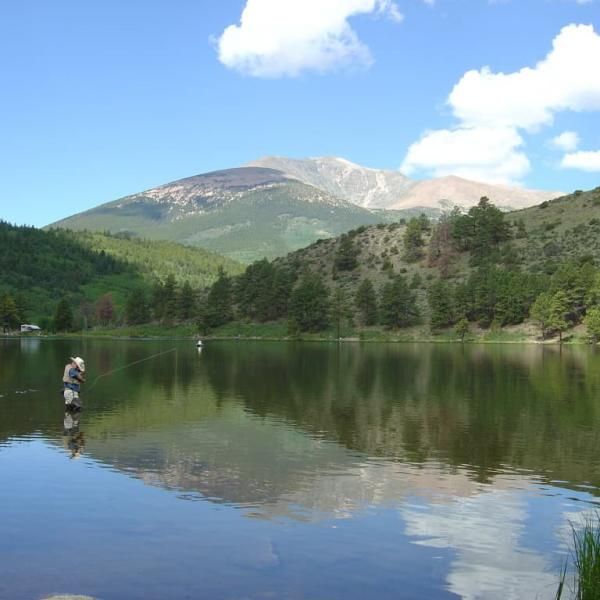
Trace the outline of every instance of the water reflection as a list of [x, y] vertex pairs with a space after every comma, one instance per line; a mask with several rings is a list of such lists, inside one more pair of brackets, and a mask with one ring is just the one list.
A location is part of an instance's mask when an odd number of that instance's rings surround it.
[[85, 448], [85, 440], [84, 433], [80, 430], [81, 410], [66, 410], [64, 414], [63, 425], [63, 442], [64, 448], [70, 452], [70, 458], [80, 458]]
[[[265, 525], [289, 520], [309, 526], [368, 522], [374, 531], [380, 522], [395, 523], [385, 534], [368, 533], [364, 545], [385, 545], [391, 557], [407, 544], [424, 550], [427, 561], [443, 561], [444, 591], [465, 598], [550, 597], [564, 546], [565, 521], [594, 505], [599, 487], [600, 355], [585, 348], [560, 349], [534, 346], [371, 345], [207, 344], [202, 348], [181, 344], [177, 352], [137, 364], [105, 378], [86, 393], [85, 437], [77, 415], [65, 414], [58, 394], [52, 393], [66, 356], [85, 355], [90, 379], [167, 350], [163, 343], [64, 342], [42, 343], [34, 355], [16, 344], [0, 343], [0, 452], [35, 432], [74, 458], [82, 456], [97, 468], [170, 492], [178, 501], [191, 500], [236, 510], [248, 521]], [[40, 389], [38, 394], [17, 395], [22, 389]], [[388, 597], [378, 588], [377, 597]]]

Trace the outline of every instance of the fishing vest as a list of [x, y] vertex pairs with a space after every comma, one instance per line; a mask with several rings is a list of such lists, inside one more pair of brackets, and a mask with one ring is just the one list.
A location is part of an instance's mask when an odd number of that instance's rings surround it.
[[63, 376], [63, 383], [68, 384], [79, 386], [80, 382], [80, 381], [74, 378], [70, 377], [69, 372], [71, 369], [71, 363], [70, 363], [65, 366], [65, 368]]

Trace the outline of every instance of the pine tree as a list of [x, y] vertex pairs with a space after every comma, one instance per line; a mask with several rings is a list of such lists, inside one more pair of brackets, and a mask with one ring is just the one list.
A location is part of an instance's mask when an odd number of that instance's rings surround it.
[[377, 320], [377, 315], [378, 311], [376, 294], [372, 282], [368, 279], [364, 279], [358, 288], [355, 299], [355, 303], [361, 317], [362, 323], [366, 326], [376, 325]]
[[552, 298], [551, 294], [547, 292], [542, 292], [533, 303], [530, 309], [530, 315], [533, 320], [538, 322], [541, 330], [542, 338], [544, 340], [551, 320], [552, 312]]
[[53, 323], [54, 330], [58, 332], [68, 332], [73, 330], [73, 314], [70, 306], [67, 300], [63, 298], [58, 304], [56, 308]]
[[600, 338], [600, 306], [593, 306], [588, 310], [586, 315], [584, 319], [584, 323], [587, 329], [588, 334], [592, 343], [596, 344]]
[[432, 330], [436, 330], [451, 325], [454, 321], [454, 317], [452, 301], [452, 291], [449, 285], [439, 279], [429, 287], [428, 294], [428, 301], [430, 308], [430, 325]]
[[331, 320], [336, 328], [336, 337], [340, 340], [342, 327], [346, 323], [350, 324], [352, 321], [352, 310], [350, 309], [346, 295], [342, 288], [338, 287], [334, 292], [331, 304]]
[[160, 281], [156, 281], [153, 286], [151, 296], [151, 306], [154, 319], [158, 321], [162, 321], [165, 316], [165, 301], [164, 286]]
[[164, 305], [163, 320], [170, 323], [176, 319], [178, 315], [178, 299], [177, 284], [173, 274], [169, 274], [166, 279], [163, 286], [163, 301]]
[[19, 323], [26, 323], [28, 320], [28, 304], [24, 294], [22, 292], [18, 292], [14, 299], [17, 311]]
[[460, 338], [461, 342], [463, 342], [466, 335], [469, 331], [469, 323], [465, 318], [461, 318], [455, 325], [455, 332]]
[[300, 331], [317, 332], [326, 329], [329, 324], [329, 295], [327, 289], [318, 275], [307, 272], [293, 291], [290, 298], [289, 313], [290, 320]]
[[416, 303], [416, 296], [409, 288], [404, 277], [398, 274], [392, 281], [385, 284], [381, 290], [380, 311], [382, 324], [389, 328], [396, 328], [408, 326], [414, 323], [419, 316], [419, 312]]
[[563, 332], [567, 330], [569, 326], [567, 319], [567, 315], [570, 307], [569, 299], [567, 295], [564, 291], [557, 291], [552, 297], [550, 307], [550, 319], [549, 324], [552, 329], [559, 332], [559, 340], [561, 344]]
[[355, 269], [357, 265], [357, 259], [358, 251], [352, 239], [348, 234], [343, 234], [340, 239], [334, 261], [335, 268], [339, 271], [350, 271]]
[[202, 319], [205, 329], [218, 327], [232, 320], [233, 318], [233, 309], [232, 286], [231, 279], [225, 275], [223, 268], [219, 268], [219, 275], [217, 281], [211, 286], [203, 312]]
[[5, 333], [19, 326], [19, 315], [16, 303], [13, 297], [7, 293], [0, 297], [0, 322]]
[[411, 218], [408, 223], [403, 238], [403, 245], [404, 249], [403, 258], [408, 262], [414, 262], [422, 258], [423, 254], [422, 248], [424, 244], [424, 241], [422, 237], [423, 229], [423, 222], [418, 218]]
[[133, 325], [136, 324], [143, 324], [149, 322], [150, 318], [150, 312], [145, 292], [143, 288], [139, 287], [134, 289], [128, 297], [125, 307], [125, 316], [126, 322]]
[[192, 318], [194, 314], [196, 301], [194, 292], [188, 280], [186, 281], [179, 292], [178, 313], [179, 319], [186, 321]]

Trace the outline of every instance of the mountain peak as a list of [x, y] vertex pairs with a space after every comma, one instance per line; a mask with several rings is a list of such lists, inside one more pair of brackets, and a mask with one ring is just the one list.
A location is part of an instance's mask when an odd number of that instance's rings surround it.
[[320, 157], [304, 159], [294, 159], [282, 157], [272, 156], [263, 158], [250, 162], [245, 166], [266, 167], [278, 170], [288, 176], [328, 192], [333, 195], [347, 200], [364, 208], [388, 208], [414, 183], [398, 171], [367, 168], [340, 157]]

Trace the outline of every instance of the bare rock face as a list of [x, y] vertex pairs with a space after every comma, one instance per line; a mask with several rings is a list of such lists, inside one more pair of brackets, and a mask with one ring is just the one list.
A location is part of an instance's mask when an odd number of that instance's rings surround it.
[[534, 190], [501, 185], [494, 185], [465, 179], [455, 176], [445, 177], [417, 182], [392, 204], [390, 208], [399, 209], [421, 207], [448, 209], [455, 207], [467, 209], [477, 202], [481, 197], [486, 196], [499, 208], [506, 210], [514, 210], [530, 207], [563, 195], [562, 192]]
[[303, 160], [280, 157], [265, 157], [246, 165], [276, 169], [288, 176], [328, 192], [333, 195], [365, 208], [389, 208], [407, 190], [415, 183], [398, 171], [374, 169], [363, 167], [341, 158], [329, 157], [316, 158]]
[[373, 169], [360, 166], [341, 158], [329, 157], [305, 159], [292, 159], [281, 157], [265, 157], [247, 164], [251, 166], [275, 169], [290, 177], [311, 185], [364, 208], [405, 209], [426, 208], [440, 210], [446, 210], [456, 207], [467, 209], [476, 204], [482, 196], [486, 196], [501, 209], [510, 210], [525, 208], [561, 196], [563, 192], [536, 190], [500, 185], [494, 185], [453, 176], [418, 181], [410, 179], [398, 171]]
[[156, 212], [163, 218], [167, 215], [163, 212], [169, 212], [172, 219], [189, 214], [194, 214], [219, 207], [248, 191], [269, 188], [279, 184], [287, 183], [291, 180], [280, 172], [272, 169], [247, 167], [215, 171], [178, 180], [140, 193], [125, 197], [108, 205], [111, 209], [115, 207], [119, 208], [140, 203], [150, 203], [156, 205]]

